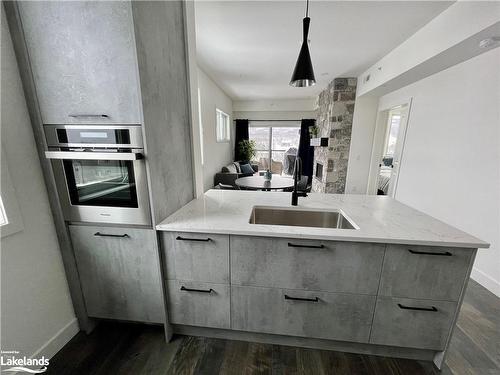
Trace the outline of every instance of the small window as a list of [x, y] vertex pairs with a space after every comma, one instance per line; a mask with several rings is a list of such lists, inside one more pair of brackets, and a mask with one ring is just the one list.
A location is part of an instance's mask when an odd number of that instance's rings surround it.
[[230, 140], [230, 122], [229, 115], [222, 111], [218, 109], [216, 109], [216, 134], [217, 142], [229, 142]]

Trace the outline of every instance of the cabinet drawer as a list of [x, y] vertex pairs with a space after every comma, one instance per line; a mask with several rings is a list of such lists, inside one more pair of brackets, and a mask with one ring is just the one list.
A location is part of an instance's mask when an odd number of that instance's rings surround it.
[[383, 259], [385, 245], [379, 244], [324, 241], [238, 236], [231, 236], [231, 283], [237, 285], [258, 286], [336, 292], [346, 292], [376, 295], [378, 287]]
[[[376, 296], [304, 291], [270, 288], [231, 286], [231, 309], [232, 329], [255, 332], [349, 341], [362, 342], [368, 342]], [[309, 300], [296, 300], [296, 298], [304, 298]]]
[[167, 281], [168, 289], [168, 311], [171, 323], [188, 325], [230, 329], [230, 287], [227, 285], [199, 282], [172, 280]]
[[159, 260], [156, 241], [156, 235], [153, 230], [129, 228], [105, 227], [70, 225], [69, 228], [88, 315], [92, 317], [158, 323], [163, 323], [165, 313], [159, 268]]
[[403, 245], [388, 245], [386, 251], [380, 286], [379, 295], [412, 298], [418, 298], [453, 301], [458, 301], [474, 251], [470, 249], [435, 247]]
[[418, 348], [422, 349], [443, 350], [449, 333], [457, 306], [456, 302], [450, 302], [383, 297], [378, 297], [375, 312], [370, 342], [376, 344]]
[[220, 235], [197, 233], [164, 232], [162, 235], [163, 245], [165, 253], [165, 268], [167, 271], [167, 279], [189, 280], [229, 284], [229, 235]]

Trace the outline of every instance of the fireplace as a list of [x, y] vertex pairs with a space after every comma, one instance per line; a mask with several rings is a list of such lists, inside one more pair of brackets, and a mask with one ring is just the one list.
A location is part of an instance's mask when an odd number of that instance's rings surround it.
[[318, 129], [318, 136], [329, 138], [328, 147], [314, 147], [314, 170], [312, 182], [312, 191], [322, 193], [332, 193], [341, 194], [345, 192], [345, 187], [352, 132], [352, 126], [353, 116], [356, 94], [357, 79], [337, 77], [319, 94], [316, 126]]
[[322, 181], [323, 175], [323, 166], [322, 164], [317, 162], [316, 165], [316, 169], [315, 176], [318, 180]]

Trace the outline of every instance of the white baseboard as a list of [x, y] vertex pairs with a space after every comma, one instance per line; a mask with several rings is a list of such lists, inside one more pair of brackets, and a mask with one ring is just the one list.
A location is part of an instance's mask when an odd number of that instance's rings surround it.
[[[76, 317], [70, 321], [62, 328], [51, 338], [43, 345], [30, 356], [30, 358], [39, 358], [43, 356], [46, 358], [50, 359], [72, 339], [80, 330], [77, 319]], [[10, 375], [19, 375], [26, 374], [26, 372], [21, 372], [11, 372]], [[49, 365], [50, 368], [50, 362]]]
[[488, 275], [474, 267], [471, 274], [471, 278], [480, 284], [500, 298], [500, 282], [494, 279]]
[[31, 355], [31, 358], [37, 358], [43, 356], [50, 359], [52, 357], [70, 341], [79, 331], [79, 327], [78, 322], [76, 317], [70, 321], [62, 328], [51, 338], [43, 345]]

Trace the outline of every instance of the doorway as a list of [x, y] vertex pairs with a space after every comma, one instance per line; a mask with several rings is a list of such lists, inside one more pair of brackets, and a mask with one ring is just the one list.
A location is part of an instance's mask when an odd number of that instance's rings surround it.
[[372, 153], [372, 164], [370, 170], [370, 178], [368, 190], [368, 194], [386, 195], [391, 197], [395, 197], [400, 171], [406, 135], [411, 99], [409, 101], [383, 109], [379, 109], [377, 120], [376, 131]]

